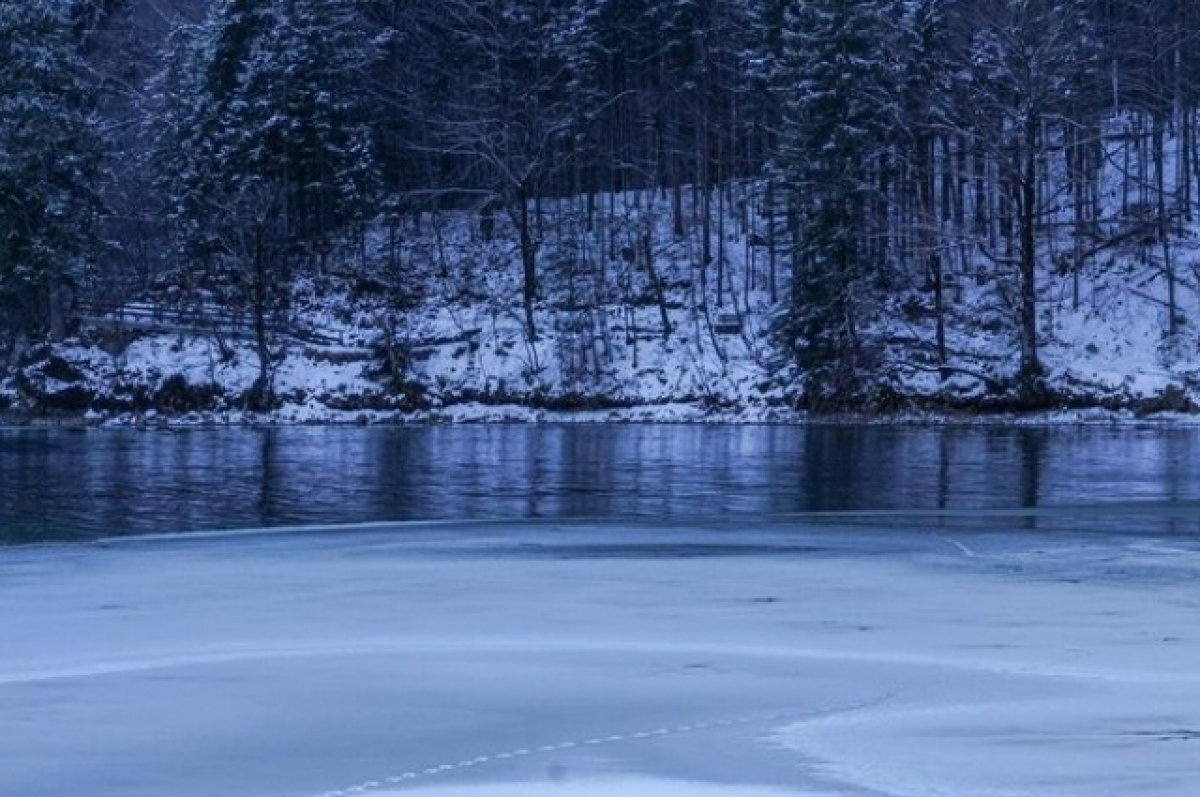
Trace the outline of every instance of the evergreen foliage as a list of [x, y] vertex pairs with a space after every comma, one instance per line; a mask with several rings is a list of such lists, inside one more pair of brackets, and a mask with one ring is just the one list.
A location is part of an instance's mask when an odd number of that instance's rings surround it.
[[[628, 285], [608, 285], [608, 261], [636, 262], [666, 312], [652, 247], [622, 245], [613, 194], [639, 190], [693, 260], [687, 286], [689, 311], [711, 335], [715, 316], [743, 313], [765, 292], [781, 317], [780, 346], [802, 376], [797, 388], [814, 408], [868, 401], [887, 368], [931, 368], [944, 382], [954, 370], [954, 283], [969, 280], [990, 292], [1014, 354], [998, 381], [1041, 402], [1049, 266], [1070, 277], [1071, 306], [1109, 253], [1138, 264], [1128, 278], [1162, 302], [1164, 346], [1192, 346], [1179, 296], [1195, 285], [1186, 251], [1200, 204], [1200, 6], [1175, 0], [443, 0], [0, 0], [0, 306], [8, 356], [21, 334], [64, 331], [71, 285], [113, 301], [137, 295], [170, 273], [189, 291], [204, 282], [206, 300], [266, 318], [282, 310], [293, 274], [320, 272], [327, 258], [366, 265], [370, 231], [420, 227], [446, 208], [477, 213], [481, 237], [504, 237], [521, 264], [520, 310], [530, 344], [551, 269], [593, 272], [595, 302], [636, 299]], [[933, 317], [919, 362], [889, 356], [870, 332], [902, 312]], [[599, 254], [547, 257], [546, 239], [577, 220], [549, 217], [550, 203], [577, 203], [581, 227], [599, 240]], [[728, 247], [743, 243], [752, 265], [743, 285], [731, 284]]]
[[363, 221], [376, 191], [371, 132], [362, 86], [346, 79], [371, 67], [376, 50], [349, 0], [278, 0], [272, 4], [247, 0], [221, 0], [202, 24], [183, 30], [174, 43], [173, 59], [160, 82], [163, 132], [159, 160], [188, 251], [203, 256], [220, 249], [221, 231], [209, 223], [243, 215], [242, 202], [260, 202], [263, 194], [273, 194], [275, 223], [285, 243], [311, 243], [340, 234], [350, 222]]
[[105, 142], [92, 108], [86, 74], [78, 50], [68, 4], [64, 2], [29, 3], [24, 0], [0, 1], [0, 326], [16, 337], [54, 325], [60, 335], [67, 286], [80, 284], [89, 264], [102, 253], [97, 243], [97, 224], [103, 209], [97, 190]]
[[802, 244], [792, 290], [792, 322], [787, 329], [798, 360], [807, 375], [805, 399], [813, 407], [857, 397], [866, 355], [859, 333], [860, 310], [873, 276], [881, 275], [886, 267], [867, 238], [874, 233], [869, 220], [879, 188], [875, 180], [900, 118], [897, 65], [892, 61], [900, 5], [890, 0], [796, 0], [785, 11], [781, 58], [782, 82], [788, 88], [780, 153], [787, 185], [800, 212]]

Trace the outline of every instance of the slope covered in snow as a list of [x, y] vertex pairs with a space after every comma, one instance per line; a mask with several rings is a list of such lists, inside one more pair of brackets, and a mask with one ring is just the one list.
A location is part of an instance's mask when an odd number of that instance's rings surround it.
[[[540, 294], [532, 339], [523, 310], [521, 256], [502, 220], [484, 237], [478, 215], [463, 210], [423, 215], [373, 232], [358, 255], [333, 272], [297, 281], [271, 340], [276, 421], [418, 419], [530, 419], [540, 411], [594, 411], [602, 417], [651, 420], [735, 419], [791, 421], [804, 381], [773, 334], [790, 290], [787, 257], [767, 245], [768, 219], [754, 183], [727, 186], [729, 211], [710, 232], [714, 261], [703, 268], [694, 217], [682, 237], [673, 226], [668, 198], [650, 191], [603, 198], [609, 214], [591, 218], [580, 199], [546, 203], [538, 257]], [[239, 419], [259, 370], [249, 315], [215, 314], [212, 297], [199, 287], [186, 291], [169, 278], [131, 304], [92, 312], [72, 340], [36, 351], [0, 380], [0, 411], [90, 413], [96, 420], [163, 414], [203, 421]], [[1095, 407], [1144, 413], [1195, 411], [1200, 393], [1200, 326], [1186, 323], [1200, 314], [1197, 285], [1185, 268], [1175, 277], [1180, 332], [1165, 338], [1165, 280], [1144, 243], [1126, 241], [1091, 259], [1080, 275], [1061, 267], [1064, 240], [1045, 238], [1039, 310], [1046, 392], [1036, 410]], [[924, 274], [899, 272], [892, 290], [870, 307], [862, 338], [871, 353], [872, 411], [1028, 409], [1014, 387], [1019, 362], [1011, 277], [966, 244], [951, 268], [943, 295], [947, 361], [937, 362], [934, 302]], [[1190, 232], [1176, 243], [1184, 261]]]

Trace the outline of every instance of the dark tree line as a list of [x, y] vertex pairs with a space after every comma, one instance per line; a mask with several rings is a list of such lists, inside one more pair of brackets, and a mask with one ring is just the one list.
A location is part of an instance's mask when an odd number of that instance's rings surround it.
[[1200, 9], [1182, 0], [405, 0], [0, 0], [0, 303], [5, 349], [17, 354], [30, 337], [62, 333], [71, 296], [136, 290], [164, 272], [200, 283], [259, 319], [263, 361], [268, 359], [265, 318], [286, 299], [287, 280], [327, 256], [351, 260], [370, 229], [450, 209], [476, 212], [487, 235], [499, 220], [520, 255], [523, 315], [531, 340], [538, 335], [535, 309], [543, 296], [546, 204], [573, 202], [589, 230], [604, 223], [619, 192], [650, 192], [663, 201], [675, 237], [695, 241], [696, 298], [704, 309], [738, 303], [724, 250], [723, 224], [741, 213], [766, 257], [751, 279], [780, 306], [779, 340], [806, 374], [806, 394], [813, 404], [861, 393], [880, 356], [865, 329], [918, 288], [933, 297], [929, 367], [953, 371], [947, 336], [954, 285], [968, 279], [993, 286], [1008, 313], [1021, 365], [1013, 383], [1032, 396], [1040, 385], [1040, 280], [1052, 271], [1071, 280], [1074, 304], [1102, 253], [1131, 242], [1163, 290], [1167, 337], [1180, 334], [1179, 291], [1197, 287], [1179, 252], [1200, 200], [1197, 112], [1200, 105]]

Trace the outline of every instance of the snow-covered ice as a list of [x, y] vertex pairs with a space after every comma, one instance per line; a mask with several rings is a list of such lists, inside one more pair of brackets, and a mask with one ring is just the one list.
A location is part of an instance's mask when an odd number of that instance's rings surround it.
[[801, 793], [796, 791], [766, 788], [718, 786], [691, 782], [647, 779], [609, 778], [589, 782], [492, 784], [476, 786], [434, 787], [381, 794], [380, 797], [566, 797], [628, 797], [632, 795], [653, 795], [657, 797], [826, 797], [815, 792]]
[[517, 797], [648, 795], [655, 797], [1191, 797], [1200, 727], [1199, 544], [1187, 538], [971, 532], [923, 525], [884, 531], [849, 522], [820, 528], [811, 520], [732, 527], [469, 524], [419, 525], [0, 549], [0, 794], [27, 797], [351, 797]]

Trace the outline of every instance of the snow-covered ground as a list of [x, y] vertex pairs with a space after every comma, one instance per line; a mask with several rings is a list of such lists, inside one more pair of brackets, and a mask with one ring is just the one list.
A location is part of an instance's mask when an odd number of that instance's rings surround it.
[[1199, 544], [1192, 539], [956, 532], [950, 517], [908, 529], [872, 529], [873, 520], [820, 528], [815, 520], [721, 527], [451, 524], [166, 539], [0, 550], [0, 794], [27, 797], [347, 797], [364, 794], [430, 797], [608, 797], [614, 795], [673, 797], [1192, 797], [1200, 732]]
[[[804, 418], [792, 409], [803, 385], [772, 333], [789, 298], [783, 254], [773, 257], [762, 241], [767, 219], [732, 208], [760, 207], [759, 185], [738, 183], [727, 188], [737, 200], [713, 232], [718, 262], [701, 272], [700, 227], [690, 215], [684, 236], [676, 236], [666, 198], [650, 191], [602, 198], [611, 211], [602, 223], [587, 225], [580, 199], [547, 202], [538, 259], [541, 296], [535, 304], [536, 336], [529, 336], [522, 305], [522, 266], [514, 231], [503, 225], [494, 239], [481, 236], [477, 214], [455, 211], [372, 231], [365, 249], [338, 257], [338, 273], [299, 278], [288, 293], [286, 324], [293, 334], [275, 336], [273, 386], [281, 406], [265, 417], [244, 414], [245, 396], [258, 377], [258, 358], [244, 312], [234, 329], [148, 319], [165, 311], [186, 317], [220, 309], [207, 289], [191, 286], [198, 274], [165, 278], [114, 311], [90, 319], [73, 339], [40, 350], [21, 368], [0, 369], [0, 409], [20, 417], [65, 411], [97, 423], [155, 422], [165, 414], [186, 423], [438, 421], [537, 421], [549, 410], [588, 411], [604, 420], [795, 422]], [[1071, 245], [1068, 219], [1041, 240], [1038, 302], [1041, 353], [1049, 396], [1042, 409], [1102, 408], [1140, 413], [1193, 413], [1200, 407], [1200, 333], [1188, 320], [1200, 312], [1193, 229], [1180, 231], [1177, 246], [1179, 331], [1168, 340], [1165, 298], [1170, 292], [1153, 247], [1126, 241], [1087, 261], [1077, 277], [1062, 265]], [[874, 362], [868, 380], [892, 398], [885, 407], [1002, 411], [1017, 406], [1014, 378], [1019, 368], [1013, 275], [981, 255], [973, 241], [948, 260], [954, 280], [945, 293], [947, 370], [935, 359], [933, 297], [926, 288], [923, 262], [896, 268], [892, 288], [863, 307], [863, 338]], [[1105, 217], [1119, 218], [1117, 192], [1107, 192]], [[1123, 227], [1114, 220], [1108, 233], [1119, 243]]]

